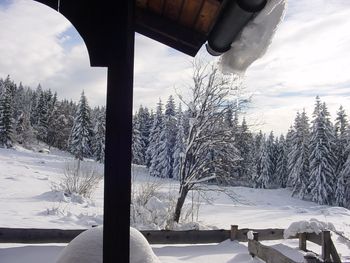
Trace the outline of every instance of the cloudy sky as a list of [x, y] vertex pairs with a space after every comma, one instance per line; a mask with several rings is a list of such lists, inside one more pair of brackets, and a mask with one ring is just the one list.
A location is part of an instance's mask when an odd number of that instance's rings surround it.
[[[277, 33], [271, 46], [265, 56], [253, 64], [247, 71], [244, 83], [247, 94], [253, 94], [253, 99], [246, 116], [252, 123], [260, 124], [254, 129], [273, 130], [277, 133], [285, 132], [292, 122], [296, 112], [304, 108], [311, 114], [315, 96], [320, 95], [322, 100], [326, 101], [333, 116], [341, 103], [350, 115], [350, 0], [289, 0], [286, 16]], [[106, 70], [102, 68], [90, 68], [87, 50], [82, 40], [68, 21], [54, 10], [30, 0], [0, 0], [0, 78], [4, 78], [8, 73], [15, 82], [21, 81], [25, 84], [35, 88], [40, 82], [43, 87], [57, 91], [61, 98], [78, 100], [80, 93], [84, 89], [92, 106], [105, 104]], [[136, 35], [136, 42], [134, 108], [138, 108], [140, 104], [153, 108], [160, 97], [164, 100], [177, 89], [181, 89], [189, 80], [191, 58], [142, 36]], [[204, 49], [200, 53], [205, 54]]]

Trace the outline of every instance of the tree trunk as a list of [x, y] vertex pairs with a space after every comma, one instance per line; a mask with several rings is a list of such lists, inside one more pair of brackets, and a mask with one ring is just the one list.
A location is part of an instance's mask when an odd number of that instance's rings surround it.
[[180, 191], [180, 195], [177, 201], [174, 214], [174, 221], [178, 223], [179, 221], [182, 209], [183, 206], [187, 195], [189, 191], [189, 188], [187, 186], [183, 186]]

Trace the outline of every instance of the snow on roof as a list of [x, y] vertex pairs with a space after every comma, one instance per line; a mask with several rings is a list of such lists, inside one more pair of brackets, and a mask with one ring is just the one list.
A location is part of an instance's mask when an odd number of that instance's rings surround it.
[[264, 9], [254, 18], [250, 21], [231, 45], [231, 49], [220, 57], [219, 65], [223, 73], [227, 74], [232, 73], [240, 75], [244, 75], [248, 67], [255, 61], [263, 56], [266, 52], [272, 41], [272, 39], [279, 25], [283, 19], [285, 12], [287, 0], [269, 0]]

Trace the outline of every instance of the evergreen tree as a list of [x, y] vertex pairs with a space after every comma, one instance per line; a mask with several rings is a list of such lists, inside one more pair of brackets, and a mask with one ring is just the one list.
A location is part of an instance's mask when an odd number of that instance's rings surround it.
[[3, 88], [2, 95], [0, 99], [0, 146], [2, 147], [11, 148], [13, 145], [14, 140], [13, 135], [13, 87], [14, 85], [9, 76], [8, 76], [3, 83]]
[[177, 123], [177, 130], [173, 157], [174, 161], [173, 166], [173, 178], [178, 179], [180, 174], [182, 159], [184, 155], [185, 149], [185, 143], [184, 122], [184, 116], [182, 111], [181, 104], [180, 104], [176, 115]]
[[275, 172], [276, 174], [277, 154], [277, 149], [273, 132], [271, 131], [268, 138], [266, 144], [267, 142], [266, 148], [267, 146], [268, 158], [270, 159], [269, 164], [270, 162], [269, 170], [269, 174], [270, 182], [272, 185], [276, 183], [276, 177]]
[[329, 118], [329, 114], [326, 105], [321, 103], [319, 97], [317, 97], [315, 108], [313, 115], [314, 117], [311, 135], [310, 148], [311, 152], [310, 159], [310, 185], [312, 200], [320, 204], [331, 204], [333, 200], [334, 180], [335, 168], [335, 161], [333, 153], [334, 145], [334, 133]]
[[260, 147], [259, 162], [259, 171], [256, 177], [255, 178], [255, 188], [268, 188], [270, 184], [270, 174], [271, 160], [269, 156], [266, 139], [263, 137]]
[[37, 122], [36, 126], [34, 126], [37, 131], [37, 136], [38, 140], [44, 141], [46, 142], [48, 131], [48, 96], [42, 91], [39, 96], [39, 98], [36, 111], [37, 117]]
[[170, 96], [165, 107], [165, 112], [163, 122], [164, 123], [163, 128], [160, 133], [159, 148], [160, 151], [158, 157], [159, 166], [158, 167], [158, 172], [161, 177], [169, 178], [173, 178], [173, 164], [174, 160], [173, 157], [175, 145], [177, 127], [176, 126], [176, 117], [175, 119], [176, 112], [174, 100], [172, 96]]
[[347, 129], [348, 125], [347, 118], [345, 111], [341, 105], [338, 111], [336, 119], [335, 128], [335, 151], [336, 161], [335, 174], [336, 180], [335, 178], [336, 183], [335, 188], [335, 204], [339, 206], [344, 206], [344, 178], [345, 174], [343, 172], [345, 163], [349, 154], [349, 149], [347, 149], [348, 141], [348, 133]]
[[69, 141], [70, 151], [77, 159], [82, 160], [87, 157], [92, 157], [91, 141], [92, 137], [92, 132], [90, 116], [90, 111], [87, 100], [83, 91], [79, 102], [77, 111], [75, 115], [74, 122]]
[[98, 116], [96, 120], [94, 130], [93, 151], [93, 155], [96, 161], [101, 162], [99, 163], [104, 163], [105, 157], [105, 133], [106, 127], [105, 129], [106, 123], [106, 117], [105, 108], [102, 108], [99, 112]]
[[137, 164], [142, 164], [143, 162], [143, 156], [142, 151], [143, 147], [143, 143], [140, 130], [140, 123], [138, 118], [136, 114], [133, 119], [132, 139], [132, 163]]
[[237, 164], [238, 168], [239, 177], [242, 178], [247, 181], [251, 179], [253, 174], [255, 174], [256, 170], [254, 158], [254, 141], [253, 134], [250, 132], [247, 124], [245, 118], [243, 118], [243, 120], [239, 130], [239, 136], [237, 137], [235, 145], [238, 151], [238, 153], [240, 157], [240, 159]]
[[297, 113], [295, 120], [294, 127], [294, 131], [291, 138], [291, 148], [288, 157], [290, 161], [288, 168], [290, 172], [291, 184], [293, 188], [292, 195], [297, 195], [302, 199], [308, 192], [308, 188], [310, 177], [309, 153], [310, 129], [309, 125], [308, 118], [305, 111], [303, 111], [302, 114]]
[[137, 114], [138, 119], [139, 123], [139, 129], [141, 137], [142, 143], [142, 147], [141, 151], [142, 157], [142, 163], [140, 164], [146, 164], [146, 152], [149, 144], [149, 140], [150, 132], [152, 127], [153, 121], [151, 117], [150, 113], [147, 107], [143, 107], [141, 105]]
[[284, 188], [287, 186], [288, 172], [288, 152], [287, 143], [283, 135], [281, 135], [279, 139], [278, 146], [278, 151], [276, 169], [276, 177], [278, 186]]
[[159, 159], [160, 151], [160, 135], [163, 128], [164, 123], [163, 118], [163, 111], [162, 107], [163, 107], [161, 100], [159, 100], [159, 101], [151, 130], [149, 142], [149, 146], [146, 153], [146, 163], [149, 168], [150, 173], [152, 176], [156, 176], [158, 177], [160, 176], [159, 171], [160, 171], [159, 166], [160, 166], [159, 162], [160, 158]]

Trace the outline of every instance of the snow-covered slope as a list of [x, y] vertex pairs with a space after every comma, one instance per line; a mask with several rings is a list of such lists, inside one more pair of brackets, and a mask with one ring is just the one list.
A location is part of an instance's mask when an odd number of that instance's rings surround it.
[[[67, 197], [60, 192], [51, 192], [51, 185], [63, 176], [63, 169], [65, 162], [73, 160], [71, 156], [63, 152], [52, 150], [48, 153], [39, 153], [21, 149], [14, 150], [0, 149], [0, 227], [75, 228], [83, 228], [102, 224], [103, 198], [103, 181], [91, 199], [72, 199]], [[287, 228], [292, 222], [306, 220], [314, 218], [320, 221], [332, 223], [338, 231], [343, 231], [345, 236], [350, 237], [350, 211], [344, 208], [324, 206], [290, 197], [289, 189], [268, 190], [264, 189], [253, 189], [242, 187], [229, 187], [218, 192], [211, 191], [207, 192], [207, 199], [201, 199], [199, 209], [199, 220], [201, 224], [227, 229], [232, 224], [237, 224], [241, 228], [245, 227], [254, 228]], [[193, 246], [183, 245], [167, 246], [161, 245], [153, 246], [153, 250], [163, 263], [186, 262], [196, 263], [217, 262], [260, 262], [248, 256], [246, 244], [226, 241], [220, 244], [198, 245]], [[63, 248], [63, 244], [38, 245], [0, 244], [0, 263], [52, 263]], [[133, 182], [135, 186], [141, 187], [150, 181], [145, 168], [133, 166], [134, 175]], [[160, 196], [167, 196], [169, 192], [176, 192], [178, 185], [174, 180], [157, 179], [159, 186]], [[333, 234], [337, 248], [345, 260], [350, 261], [350, 244]], [[282, 241], [282, 245], [297, 247], [297, 241]], [[275, 245], [280, 242], [266, 242]]]

